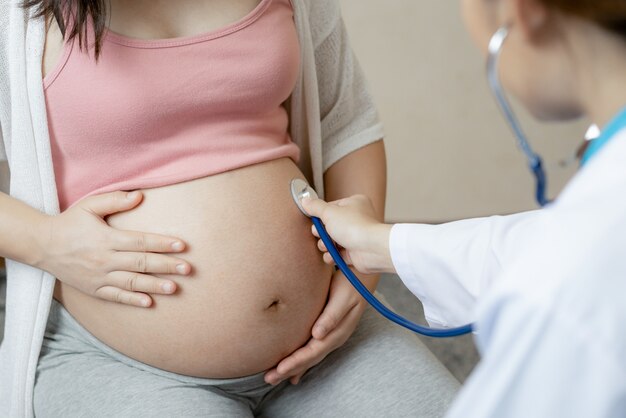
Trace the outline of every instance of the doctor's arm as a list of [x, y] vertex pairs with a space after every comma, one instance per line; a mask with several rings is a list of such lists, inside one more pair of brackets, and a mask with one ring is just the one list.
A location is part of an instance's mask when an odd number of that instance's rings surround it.
[[510, 261], [516, 257], [518, 250], [526, 245], [532, 245], [532, 240], [541, 236], [542, 212], [538, 210], [512, 215], [470, 219], [437, 225], [415, 224], [397, 224], [393, 226], [389, 235], [389, 250], [394, 269], [410, 291], [418, 297], [423, 304], [426, 318], [431, 325], [442, 327], [457, 326], [474, 321], [474, 309], [477, 299], [490, 287]]
[[[474, 308], [476, 301], [500, 274], [501, 270], [516, 257], [518, 249], [533, 244], [532, 240], [540, 237], [543, 223], [540, 211], [528, 212], [513, 215], [463, 220], [440, 225], [408, 224], [384, 225], [377, 219], [376, 212], [365, 196], [355, 196], [329, 203], [318, 200], [306, 200], [302, 202], [306, 211], [322, 220], [332, 238], [343, 247], [344, 258], [362, 272], [396, 272], [410, 290], [423, 302], [425, 315], [431, 326], [448, 327], [462, 325], [474, 320]], [[327, 263], [333, 262], [321, 240], [319, 246]], [[317, 231], [313, 229], [313, 234], [319, 237]]]

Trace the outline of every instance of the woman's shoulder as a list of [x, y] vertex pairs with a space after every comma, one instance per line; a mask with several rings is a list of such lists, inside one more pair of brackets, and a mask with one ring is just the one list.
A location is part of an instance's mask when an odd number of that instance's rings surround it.
[[308, 19], [313, 39], [315, 45], [317, 45], [333, 31], [341, 17], [341, 8], [338, 0], [292, 0], [299, 4], [306, 14]]
[[324, 16], [325, 15], [327, 16], [339, 13], [340, 7], [338, 0], [300, 0], [306, 7], [310, 15]]

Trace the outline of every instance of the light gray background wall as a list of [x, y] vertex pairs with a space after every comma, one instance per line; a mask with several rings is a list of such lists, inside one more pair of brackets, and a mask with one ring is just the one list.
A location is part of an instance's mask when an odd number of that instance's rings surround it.
[[[389, 166], [389, 184], [387, 219], [393, 221], [424, 221], [435, 222], [496, 213], [510, 213], [536, 207], [533, 198], [533, 183], [521, 155], [490, 94], [485, 80], [483, 59], [466, 34], [461, 17], [459, 0], [436, 1], [430, 0], [340, 0], [353, 47], [364, 69], [387, 131], [386, 141]], [[573, 153], [584, 135], [588, 123], [583, 121], [565, 124], [538, 124], [522, 111], [522, 122], [534, 145], [544, 155], [549, 173], [551, 196], [558, 192], [573, 172], [573, 168], [563, 169], [556, 164], [560, 159]]]

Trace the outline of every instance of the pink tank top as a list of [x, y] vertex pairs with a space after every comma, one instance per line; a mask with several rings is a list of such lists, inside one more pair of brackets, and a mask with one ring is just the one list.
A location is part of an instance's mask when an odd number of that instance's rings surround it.
[[112, 191], [164, 186], [284, 157], [299, 161], [299, 150], [288, 134], [288, 114], [283, 105], [293, 91], [300, 69], [300, 50], [290, 0], [261, 0], [260, 4], [244, 18], [224, 28], [195, 36], [161, 40], [131, 39], [106, 30], [99, 60], [95, 61], [92, 53], [78, 50], [78, 42], [66, 43], [62, 57], [56, 68], [44, 78], [44, 85], [53, 162], [60, 207], [62, 211], [86, 196]]

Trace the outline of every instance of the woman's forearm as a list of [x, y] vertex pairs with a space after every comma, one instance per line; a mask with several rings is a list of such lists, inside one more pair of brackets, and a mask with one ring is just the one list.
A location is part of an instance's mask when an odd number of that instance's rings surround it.
[[0, 257], [9, 258], [28, 265], [33, 265], [38, 257], [36, 253], [39, 246], [38, 241], [38, 226], [46, 216], [41, 212], [18, 200], [0, 192]]
[[333, 165], [326, 171], [324, 179], [325, 181], [326, 201], [332, 201], [358, 194], [366, 195], [371, 199], [380, 221], [384, 221], [387, 173], [385, 149], [383, 140], [370, 144], [346, 156]]
[[[325, 200], [332, 201], [359, 194], [369, 197], [374, 206], [378, 220], [383, 221], [385, 213], [386, 187], [387, 176], [386, 169], [386, 159], [384, 143], [382, 139], [381, 140], [366, 146], [346, 156], [330, 167], [325, 174], [325, 187], [326, 193]], [[379, 275], [361, 275], [371, 288], [377, 286]]]

